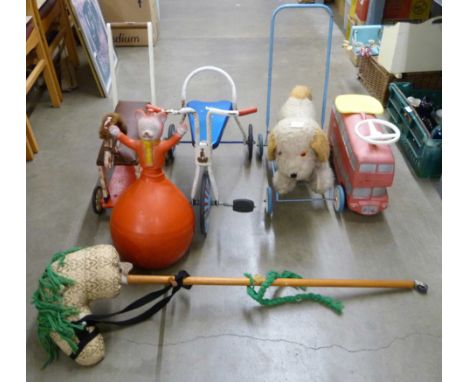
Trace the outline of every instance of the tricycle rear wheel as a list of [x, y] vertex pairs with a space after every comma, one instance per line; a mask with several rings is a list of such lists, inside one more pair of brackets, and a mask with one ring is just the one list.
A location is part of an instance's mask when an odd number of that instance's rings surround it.
[[252, 124], [249, 124], [248, 129], [248, 134], [247, 143], [246, 141], [248, 148], [248, 160], [250, 161], [252, 160], [253, 152], [253, 148], [255, 143], [253, 135], [253, 128]]
[[96, 186], [93, 191], [91, 203], [92, 208], [94, 213], [98, 214], [99, 215], [103, 213], [104, 209], [102, 205], [103, 192], [101, 186]]
[[[173, 147], [169, 149], [166, 155], [166, 164], [172, 163], [174, 161], [175, 155], [175, 146], [173, 146]], [[176, 130], [174, 124], [170, 124], [168, 130], [167, 139], [169, 139], [174, 135]]]

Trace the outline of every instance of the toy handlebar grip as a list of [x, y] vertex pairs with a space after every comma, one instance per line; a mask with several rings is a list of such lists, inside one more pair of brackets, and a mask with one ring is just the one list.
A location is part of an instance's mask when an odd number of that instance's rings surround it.
[[161, 108], [157, 106], [151, 105], [153, 104], [148, 103], [145, 107], [145, 109], [149, 112], [154, 112], [158, 113], [164, 110], [164, 109]]
[[241, 109], [239, 111], [239, 116], [247, 115], [250, 114], [258, 112], [256, 107], [251, 107], [253, 108], [249, 108]]

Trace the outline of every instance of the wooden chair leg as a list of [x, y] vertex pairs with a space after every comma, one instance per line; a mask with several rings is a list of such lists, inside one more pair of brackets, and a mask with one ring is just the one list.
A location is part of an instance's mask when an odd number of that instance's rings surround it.
[[33, 160], [34, 158], [34, 154], [28, 139], [26, 136], [26, 160], [29, 161]]
[[65, 30], [65, 42], [69, 58], [72, 64], [76, 67], [79, 65], [79, 59], [76, 47], [76, 43], [73, 34], [72, 27], [71, 29], [67, 8], [63, 0], [60, 0], [61, 14], [62, 14], [61, 18], [61, 22], [63, 23]]
[[45, 40], [43, 40], [42, 34], [36, 51], [39, 59], [45, 60], [46, 64], [43, 73], [45, 82], [48, 89], [52, 104], [53, 107], [59, 107], [63, 99], [63, 95], [61, 89], [52, 59], [51, 59], [49, 54], [45, 45]]
[[26, 115], [26, 130], [27, 144], [28, 142], [33, 153], [37, 153], [39, 150], [39, 146], [35, 137], [35, 135], [33, 131], [28, 117]]

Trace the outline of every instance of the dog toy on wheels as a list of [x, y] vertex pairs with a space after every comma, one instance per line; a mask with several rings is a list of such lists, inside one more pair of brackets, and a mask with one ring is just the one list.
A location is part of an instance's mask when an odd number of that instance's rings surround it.
[[[80, 365], [93, 365], [101, 361], [105, 355], [104, 337], [99, 331], [97, 324], [108, 324], [122, 327], [137, 324], [151, 317], [166, 306], [180, 289], [189, 289], [195, 285], [220, 286], [245, 286], [249, 296], [263, 306], [272, 306], [309, 301], [318, 303], [340, 315], [344, 306], [341, 301], [322, 295], [305, 291], [304, 287], [381, 288], [414, 289], [423, 294], [427, 293], [428, 287], [425, 283], [413, 280], [361, 280], [339, 279], [306, 279], [290, 271], [278, 272], [270, 271], [266, 277], [254, 276], [246, 273], [243, 277], [195, 277], [182, 270], [176, 275], [142, 275], [128, 274], [133, 265], [120, 262], [119, 254], [112, 245], [98, 245], [82, 249], [76, 247], [55, 254], [40, 278], [38, 288], [33, 295], [32, 302], [38, 311], [37, 322], [37, 333], [39, 341], [49, 356], [45, 366], [57, 358], [61, 350]], [[89, 305], [91, 301], [115, 297], [119, 294], [122, 284], [146, 284], [165, 285], [162, 289], [150, 293], [138, 299], [117, 312], [98, 315], [92, 313]], [[301, 293], [292, 295], [269, 298], [264, 297], [270, 286], [301, 288]], [[137, 308], [141, 312], [129, 318], [128, 314]], [[127, 319], [119, 320], [115, 318], [122, 314], [126, 314]]]
[[[268, 149], [267, 154], [267, 172], [272, 173], [272, 185], [267, 186], [264, 197], [265, 212], [268, 217], [273, 215], [274, 206], [278, 203], [329, 201], [336, 203], [335, 197], [330, 194], [334, 184], [334, 175], [329, 163], [330, 147], [327, 136], [323, 131], [327, 103], [333, 23], [333, 12], [328, 6], [321, 4], [286, 4], [274, 9], [270, 25], [268, 77], [266, 108], [266, 126], [265, 143]], [[291, 92], [287, 100], [280, 110], [278, 123], [270, 130], [270, 118], [274, 48], [276, 18], [279, 13], [291, 9], [311, 9], [324, 10], [329, 18], [324, 80], [322, 100], [322, 110], [320, 122], [316, 120], [311, 90], [305, 86], [296, 86]], [[298, 183], [304, 185], [315, 194], [301, 198], [295, 198], [286, 195], [295, 188]], [[259, 137], [259, 141], [263, 141], [263, 137]]]

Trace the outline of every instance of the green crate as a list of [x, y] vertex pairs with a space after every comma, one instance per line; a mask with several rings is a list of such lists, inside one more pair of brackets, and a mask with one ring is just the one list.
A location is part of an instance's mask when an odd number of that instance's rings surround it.
[[441, 176], [442, 170], [442, 139], [433, 139], [414, 108], [407, 102], [407, 97], [411, 96], [418, 98], [428, 97], [434, 102], [437, 109], [442, 108], [442, 91], [438, 90], [416, 89], [410, 82], [394, 82], [389, 85], [389, 97], [387, 105], [387, 109], [391, 122], [398, 126], [401, 131], [401, 137], [398, 144], [417, 176], [424, 178], [437, 178]]

